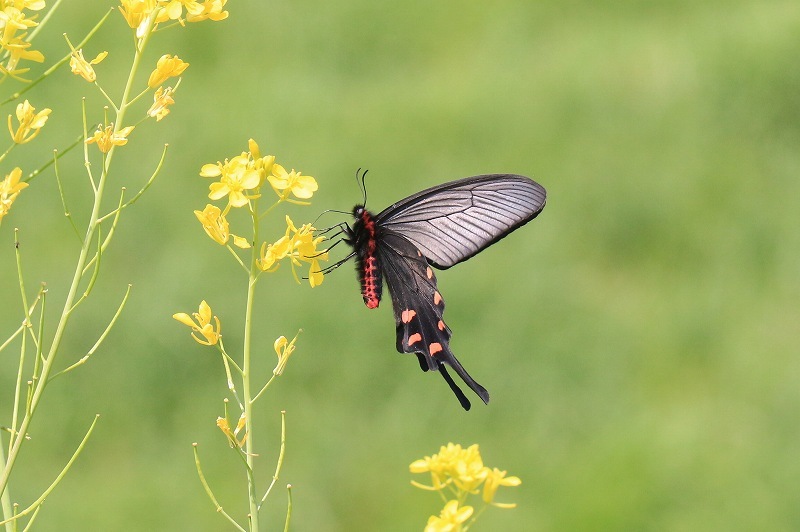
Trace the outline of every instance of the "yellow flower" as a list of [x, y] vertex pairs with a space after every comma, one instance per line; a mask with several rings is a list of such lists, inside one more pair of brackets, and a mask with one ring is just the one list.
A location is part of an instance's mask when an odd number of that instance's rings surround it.
[[202, 11], [202, 7], [194, 0], [162, 0], [161, 3], [164, 4], [161, 9], [157, 18], [157, 22], [163, 22], [167, 20], [177, 20], [181, 18], [183, 8], [186, 7], [188, 13], [193, 11], [197, 12]]
[[226, 244], [230, 236], [229, 229], [229, 223], [218, 207], [208, 203], [203, 211], [194, 210], [194, 213], [203, 226], [203, 228], [209, 237], [216, 242], [222, 245]]
[[70, 68], [73, 73], [82, 77], [90, 83], [96, 81], [96, 75], [92, 65], [98, 64], [107, 56], [108, 52], [104, 51], [99, 54], [91, 61], [86, 61], [83, 55], [82, 49], [72, 52], [70, 60]]
[[458, 458], [453, 469], [450, 473], [456, 486], [460, 489], [466, 492], [472, 492], [483, 483], [489, 473], [488, 468], [484, 467], [478, 448], [477, 443], [466, 449]]
[[521, 484], [521, 480], [517, 476], [506, 477], [506, 471], [502, 471], [494, 467], [488, 474], [484, 485], [483, 496], [484, 502], [503, 508], [514, 508], [517, 504], [499, 503], [493, 502], [494, 497], [497, 490], [500, 486], [517, 486]]
[[261, 180], [263, 184], [264, 177], [272, 171], [275, 160], [275, 156], [269, 155], [262, 157], [260, 154], [260, 150], [258, 145], [254, 139], [249, 139], [248, 144], [250, 151], [250, 155], [253, 161], [253, 167], [260, 172]]
[[231, 430], [229, 421], [226, 418], [218, 417], [216, 423], [220, 430], [225, 434], [229, 441], [230, 447], [242, 447], [247, 439], [247, 432], [240, 441], [238, 438], [238, 434], [246, 425], [245, 413], [242, 413], [238, 421], [235, 429]]
[[147, 26], [149, 17], [154, 14], [159, 7], [160, 1], [154, 0], [120, 0], [120, 5], [118, 8], [130, 27], [137, 30], [137, 37], [142, 37], [142, 34]]
[[0, 183], [0, 221], [7, 214], [20, 191], [27, 187], [29, 183], [20, 183], [21, 173], [21, 169], [16, 166]]
[[223, 20], [228, 17], [228, 12], [223, 10], [224, 5], [226, 4], [227, 0], [204, 0], [202, 3], [196, 2], [202, 9], [198, 11], [189, 11], [187, 8], [187, 21], [192, 22], [197, 22], [208, 19], [215, 21]]
[[185, 71], [189, 64], [182, 61], [176, 56], [165, 54], [158, 60], [156, 69], [151, 74], [148, 81], [148, 87], [155, 88], [171, 77], [176, 77]]
[[301, 329], [290, 342], [283, 335], [274, 341], [274, 347], [279, 361], [273, 371], [274, 375], [278, 376], [282, 374], [285, 368], [289, 358], [295, 349], [295, 343], [301, 331]]
[[244, 192], [257, 188], [260, 183], [259, 172], [253, 167], [247, 154], [243, 154], [223, 163], [209, 164], [204, 165], [201, 169], [200, 175], [204, 177], [220, 177], [220, 181], [210, 184], [209, 198], [216, 201], [227, 195], [229, 196], [229, 202], [232, 207], [241, 207], [248, 204], [249, 200], [259, 197], [259, 195], [248, 195]]
[[0, 47], [8, 52], [9, 58], [5, 67], [0, 67], [0, 71], [12, 75], [20, 74], [29, 71], [27, 68], [17, 70], [17, 66], [21, 60], [28, 60], [35, 61], [40, 63], [44, 61], [44, 56], [40, 51], [30, 50], [31, 43], [26, 41], [23, 38], [15, 37], [1, 44]]
[[6, 43], [10, 41], [14, 38], [17, 31], [24, 31], [39, 24], [31, 19], [26, 18], [26, 14], [19, 8], [11, 6], [6, 6], [7, 2], [2, 2], [0, 6], [4, 6], [0, 12], [0, 26], [3, 30], [2, 39], [1, 43]]
[[294, 170], [287, 172], [280, 164], [274, 164], [271, 173], [268, 177], [270, 184], [282, 201], [288, 200], [290, 193], [296, 197], [302, 199], [309, 199], [318, 188], [316, 181], [312, 176], [304, 176]]
[[172, 94], [176, 91], [171, 87], [159, 87], [153, 95], [153, 105], [151, 105], [147, 112], [147, 116], [155, 117], [156, 123], [169, 114], [168, 106], [172, 105], [176, 101], [172, 98]]
[[431, 516], [429, 519], [425, 528], [425, 532], [453, 532], [461, 530], [461, 525], [470, 518], [473, 513], [473, 508], [470, 506], [459, 507], [458, 500], [450, 500], [444, 507], [439, 516]]
[[295, 279], [300, 282], [294, 267], [302, 266], [304, 262], [310, 264], [309, 273], [309, 284], [314, 288], [323, 282], [324, 277], [319, 265], [319, 260], [328, 260], [327, 250], [319, 250], [318, 247], [325, 237], [318, 237], [314, 238], [313, 233], [316, 229], [310, 224], [305, 224], [297, 229], [288, 215], [286, 217], [287, 229], [285, 235], [272, 244], [263, 243], [257, 265], [262, 271], [271, 272], [277, 270], [279, 261], [288, 257], [292, 265], [292, 269]]
[[286, 257], [291, 247], [291, 241], [288, 236], [284, 236], [271, 245], [263, 242], [259, 258], [256, 262], [260, 270], [267, 272], [273, 272], [279, 267], [278, 261]]
[[104, 129], [97, 128], [93, 136], [86, 140], [86, 144], [96, 143], [101, 152], [108, 153], [113, 146], [121, 146], [127, 144], [128, 140], [127, 137], [136, 126], [127, 126], [114, 133], [114, 123], [107, 125]]
[[449, 442], [447, 446], [442, 446], [438, 454], [415, 461], [410, 466], [410, 472], [415, 473], [431, 472], [432, 486], [428, 486], [412, 481], [413, 486], [429, 490], [440, 490], [450, 484], [455, 484], [458, 489], [465, 492], [473, 492], [486, 478], [489, 473], [488, 468], [484, 467], [477, 443], [465, 449], [458, 445]]
[[[173, 318], [186, 325], [192, 328], [192, 336], [198, 343], [209, 346], [217, 344], [221, 336], [221, 327], [219, 319], [213, 315], [209, 305], [203, 300], [200, 305], [198, 313], [193, 313], [194, 319], [185, 313], [177, 313], [173, 315]], [[216, 328], [211, 324], [212, 317], [215, 320]], [[199, 338], [195, 333], [199, 333], [204, 339]]]
[[26, 100], [16, 106], [16, 117], [19, 123], [18, 129], [14, 130], [12, 124], [12, 115], [8, 115], [8, 127], [13, 141], [18, 144], [23, 144], [28, 142], [37, 136], [49, 117], [52, 109], [46, 108], [35, 114], [35, 109], [30, 103]]

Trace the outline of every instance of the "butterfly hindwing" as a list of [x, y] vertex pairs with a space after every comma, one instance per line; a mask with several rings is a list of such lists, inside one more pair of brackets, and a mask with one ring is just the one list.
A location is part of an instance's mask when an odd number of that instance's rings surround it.
[[421, 252], [404, 236], [389, 230], [382, 230], [379, 251], [383, 273], [391, 296], [397, 331], [397, 350], [402, 353], [416, 353], [423, 371], [439, 370], [465, 409], [469, 409], [470, 403], [448, 374], [444, 364], [449, 365], [485, 403], [489, 400], [489, 393], [469, 375], [451, 351], [449, 345], [452, 330], [443, 322], [444, 301], [438, 290], [435, 275]]

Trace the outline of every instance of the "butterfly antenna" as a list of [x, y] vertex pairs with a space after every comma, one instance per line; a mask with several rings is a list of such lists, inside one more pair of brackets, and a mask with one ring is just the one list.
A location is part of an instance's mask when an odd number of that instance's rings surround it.
[[362, 206], [366, 206], [367, 198], [367, 192], [365, 184], [365, 178], [369, 170], [364, 170], [362, 174], [361, 169], [362, 168], [358, 168], [356, 172], [356, 178], [359, 188], [362, 192], [362, 196], [363, 198], [362, 202]]

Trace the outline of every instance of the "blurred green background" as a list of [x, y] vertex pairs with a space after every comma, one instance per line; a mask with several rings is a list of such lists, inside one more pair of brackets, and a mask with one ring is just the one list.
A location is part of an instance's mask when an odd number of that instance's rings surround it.
[[[256, 306], [258, 374], [267, 376], [274, 365], [273, 338], [305, 329], [288, 369], [258, 408], [259, 475], [266, 488], [278, 452], [280, 410], [287, 410], [288, 450], [279, 485], [294, 485], [294, 530], [418, 530], [442, 506], [436, 495], [411, 487], [408, 464], [447, 443], [480, 444], [485, 463], [523, 478], [521, 487], [501, 489], [498, 500], [518, 502], [517, 510], [489, 510], [475, 530], [797, 530], [800, 526], [800, 281], [800, 3], [793, 1], [541, 2], [502, 0], [490, 3], [416, 0], [396, 2], [228, 1], [229, 20], [162, 32], [150, 43], [148, 62], [170, 52], [189, 62], [172, 113], [162, 123], [142, 123], [116, 159], [112, 186], [135, 189], [150, 175], [165, 141], [171, 146], [162, 175], [137, 205], [125, 212], [92, 299], [77, 312], [59, 359], [62, 368], [87, 352], [131, 282], [134, 290], [121, 321], [89, 364], [50, 386], [11, 484], [13, 499], [25, 506], [51, 482], [97, 412], [101, 419], [87, 449], [37, 517], [41, 530], [227, 530], [200, 487], [190, 445], [199, 442], [206, 475], [226, 509], [241, 519], [246, 511], [244, 473], [214, 423], [226, 390], [219, 355], [194, 343], [171, 315], [207, 300], [222, 319], [228, 350], [239, 347], [246, 280], [225, 251], [205, 237], [191, 211], [205, 206], [208, 181], [197, 176], [201, 165], [240, 153], [251, 136], [282, 163], [316, 177], [321, 187], [311, 207], [290, 209], [295, 221], [312, 221], [324, 208], [348, 209], [361, 198], [353, 178], [356, 167], [369, 168], [370, 207], [377, 210], [426, 186], [479, 173], [510, 172], [532, 176], [548, 189], [548, 206], [537, 220], [473, 260], [439, 275], [455, 352], [473, 376], [492, 392], [492, 402], [464, 413], [439, 376], [421, 373], [414, 357], [397, 355], [390, 305], [367, 312], [350, 265], [339, 269], [316, 290], [293, 284], [287, 268], [262, 281]], [[29, 293], [46, 280], [52, 317], [60, 310], [79, 246], [62, 213], [52, 170], [34, 179], [2, 224], [0, 336], [7, 336], [20, 321], [11, 229], [19, 226]], [[10, 162], [29, 170], [80, 133], [80, 96], [87, 95], [91, 121], [102, 121], [101, 100], [86, 82], [63, 69], [26, 95], [35, 106], [55, 109], [40, 138], [14, 152]], [[34, 44], [52, 61], [66, 53], [63, 31], [76, 43], [113, 2], [67, 1]], [[112, 53], [96, 70], [106, 90], [118, 97], [132, 50], [129, 30], [117, 12], [84, 50], [89, 59], [104, 49]], [[84, 219], [88, 192], [79, 152], [60, 162], [72, 212]], [[7, 426], [16, 367], [16, 349], [0, 353], [0, 411]], [[265, 524], [281, 527], [287, 494], [278, 488], [265, 512]], [[268, 237], [282, 233], [279, 215]], [[331, 214], [320, 226], [342, 220]], [[4, 95], [17, 88], [7, 79]]]

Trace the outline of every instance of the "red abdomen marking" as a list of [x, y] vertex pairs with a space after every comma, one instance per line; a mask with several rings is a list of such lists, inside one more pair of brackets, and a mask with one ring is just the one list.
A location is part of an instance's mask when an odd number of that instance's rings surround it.
[[361, 244], [359, 256], [359, 272], [361, 280], [362, 297], [367, 307], [371, 309], [377, 308], [380, 302], [382, 289], [382, 280], [380, 267], [377, 256], [376, 229], [374, 220], [368, 211], [363, 210], [360, 215], [359, 219], [363, 231], [362, 235], [365, 240]]

